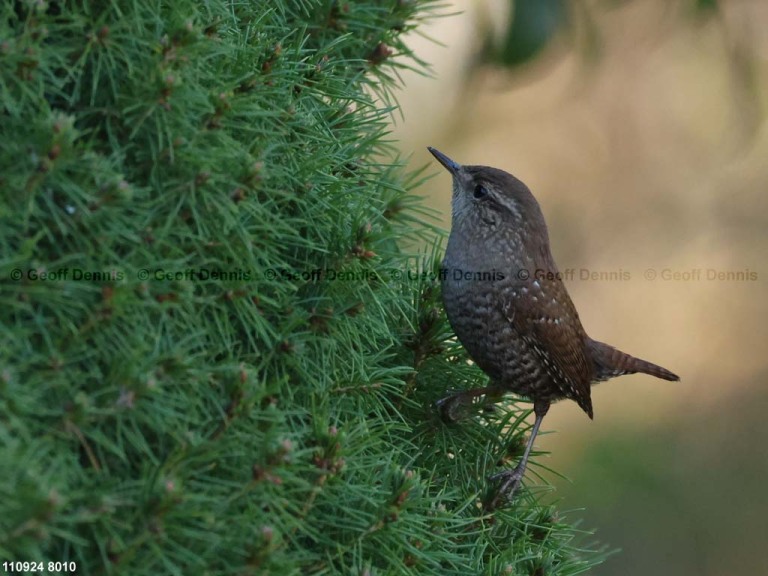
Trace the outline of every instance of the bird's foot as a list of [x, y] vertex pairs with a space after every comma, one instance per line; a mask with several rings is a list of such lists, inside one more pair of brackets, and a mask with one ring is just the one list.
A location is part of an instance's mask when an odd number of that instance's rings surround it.
[[465, 392], [461, 391], [449, 395], [437, 401], [435, 404], [443, 421], [449, 423], [454, 423], [466, 417], [468, 412], [468, 407], [472, 406], [473, 397]]
[[[502, 397], [503, 391], [497, 387], [493, 386], [469, 389], [452, 393], [434, 403], [439, 410], [442, 420], [449, 423], [454, 423], [466, 417], [469, 413], [477, 411], [479, 408], [485, 411], [492, 411], [496, 402]], [[482, 396], [484, 397], [483, 402], [475, 402], [475, 398]]]
[[515, 493], [522, 483], [524, 472], [520, 467], [515, 467], [517, 468], [505, 470], [489, 476], [488, 481], [499, 484], [494, 488], [492, 497], [485, 505], [486, 510], [494, 510], [503, 504], [511, 502]]

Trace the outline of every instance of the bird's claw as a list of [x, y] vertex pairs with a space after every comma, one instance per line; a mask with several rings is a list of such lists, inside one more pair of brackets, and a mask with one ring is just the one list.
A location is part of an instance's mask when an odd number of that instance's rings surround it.
[[494, 488], [492, 498], [487, 502], [485, 506], [487, 510], [494, 510], [504, 503], [511, 502], [514, 495], [522, 483], [523, 471], [517, 468], [500, 471], [488, 477], [488, 481], [499, 484]]
[[473, 390], [468, 391], [464, 390], [448, 395], [434, 403], [440, 413], [440, 418], [445, 422], [451, 424], [465, 418], [470, 414], [475, 411], [476, 408], [474, 400], [477, 395]]
[[[474, 412], [479, 409], [485, 412], [491, 412], [495, 410], [495, 405], [503, 395], [503, 390], [493, 386], [481, 388], [475, 388], [454, 392], [436, 402], [435, 405], [440, 412], [442, 418], [445, 422], [453, 423], [466, 417], [470, 412]], [[475, 401], [479, 397], [483, 397], [483, 401]]]
[[472, 405], [472, 397], [462, 392], [456, 392], [438, 400], [435, 404], [443, 421], [449, 423], [454, 423], [465, 417], [467, 412], [466, 408]]

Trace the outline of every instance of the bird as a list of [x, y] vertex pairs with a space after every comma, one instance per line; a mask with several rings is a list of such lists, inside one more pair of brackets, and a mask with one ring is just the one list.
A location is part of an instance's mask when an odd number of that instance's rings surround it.
[[508, 391], [532, 400], [535, 419], [522, 457], [514, 468], [504, 470], [489, 477], [497, 487], [486, 507], [492, 509], [511, 501], [524, 476], [531, 450], [543, 419], [554, 401], [572, 399], [593, 420], [591, 389], [593, 384], [626, 374], [643, 373], [668, 381], [678, 381], [680, 377], [665, 368], [630, 355], [587, 335], [552, 255], [546, 222], [537, 200], [523, 182], [501, 169], [478, 165], [461, 165], [433, 147], [427, 149], [451, 175], [453, 180], [451, 228], [440, 275], [443, 303], [451, 327], [473, 361], [490, 379], [488, 386], [473, 388], [452, 394], [436, 402], [445, 420], [456, 421], [458, 409], [480, 395], [495, 402]]

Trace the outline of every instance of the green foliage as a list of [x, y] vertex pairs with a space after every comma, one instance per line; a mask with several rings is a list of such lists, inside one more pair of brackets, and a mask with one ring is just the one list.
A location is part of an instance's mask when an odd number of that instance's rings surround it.
[[515, 506], [490, 516], [479, 505], [488, 475], [520, 445], [523, 411], [508, 405], [450, 427], [440, 422], [431, 406], [448, 388], [483, 384], [483, 378], [451, 337], [439, 306], [434, 253], [414, 259], [402, 249], [420, 236], [435, 238], [417, 202], [405, 192], [419, 184], [419, 175], [403, 175], [385, 141], [397, 69], [410, 54], [400, 37], [434, 9], [432, 2], [381, 1], [227, 2], [30, 2], [3, 2], [0, 18], [0, 219], [0, 304], [0, 462], [0, 559], [26, 561], [75, 561], [78, 574], [577, 574], [602, 558], [573, 545], [577, 532], [526, 490]]
[[498, 63], [502, 65], [512, 67], [528, 61], [540, 52], [566, 22], [567, 14], [566, 7], [563, 0], [514, 0], [512, 17], [503, 42], [497, 53]]
[[[587, 62], [595, 61], [601, 55], [603, 42], [602, 30], [597, 21], [597, 14], [602, 10], [619, 7], [632, 2], [628, 0], [613, 0], [601, 3], [595, 3], [561, 0], [507, 0], [510, 5], [509, 20], [501, 26], [491, 25], [489, 17], [483, 27], [483, 45], [479, 58], [479, 62], [512, 69], [535, 61], [557, 38], [567, 39], [565, 45], [570, 45]], [[687, 8], [688, 17], [694, 19], [715, 17], [722, 18], [722, 11], [717, 0], [684, 0], [675, 4]]]

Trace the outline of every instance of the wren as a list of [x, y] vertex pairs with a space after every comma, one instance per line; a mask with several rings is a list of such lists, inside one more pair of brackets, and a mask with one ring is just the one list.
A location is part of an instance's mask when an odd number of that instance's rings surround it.
[[644, 373], [666, 380], [677, 381], [679, 377], [666, 369], [618, 350], [587, 335], [551, 254], [547, 227], [540, 206], [526, 185], [503, 170], [484, 166], [462, 166], [430, 146], [429, 151], [453, 176], [452, 225], [441, 273], [442, 293], [447, 317], [456, 335], [472, 359], [491, 378], [488, 386], [455, 393], [439, 401], [438, 405], [445, 419], [455, 420], [458, 409], [479, 396], [495, 400], [508, 391], [532, 400], [535, 419], [524, 453], [516, 467], [493, 475], [490, 479], [498, 484], [493, 497], [486, 505], [490, 510], [510, 499], [521, 483], [535, 438], [552, 402], [562, 399], [572, 399], [593, 419], [591, 385], [623, 374]]

